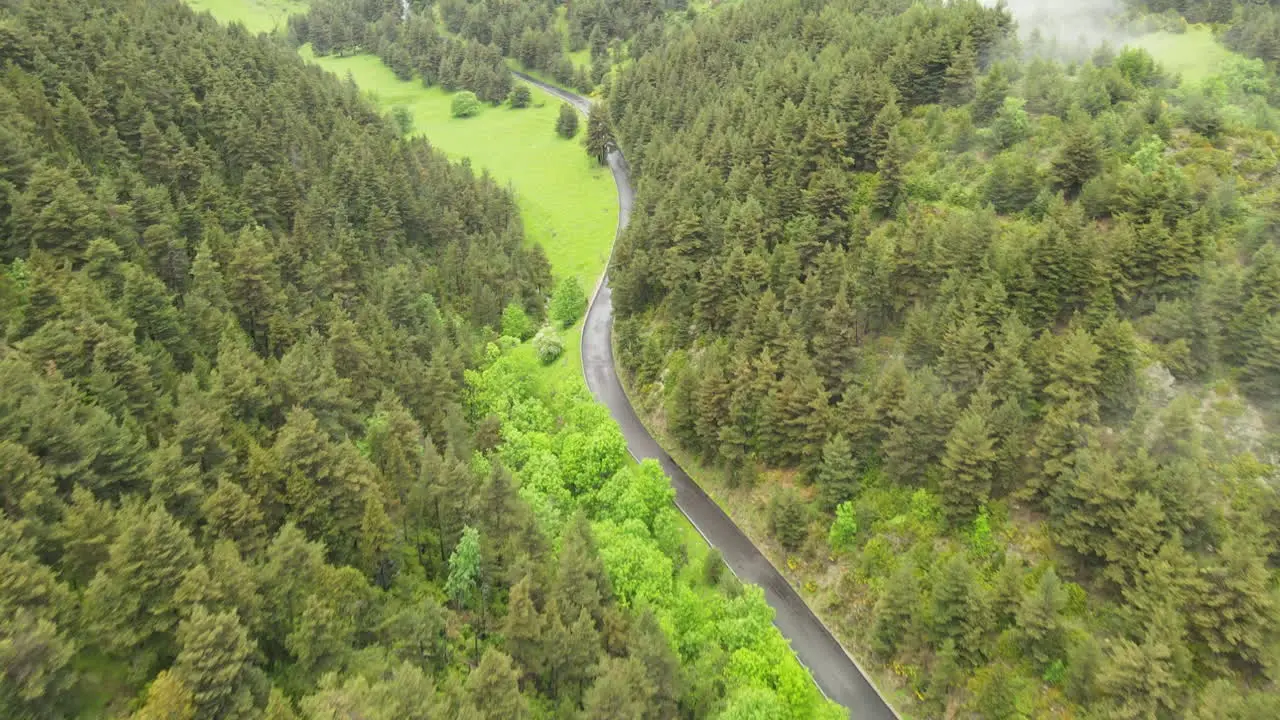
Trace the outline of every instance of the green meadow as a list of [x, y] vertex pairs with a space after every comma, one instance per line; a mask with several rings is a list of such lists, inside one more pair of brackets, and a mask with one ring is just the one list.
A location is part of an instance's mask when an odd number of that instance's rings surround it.
[[306, 13], [307, 4], [298, 0], [186, 0], [189, 5], [199, 11], [207, 11], [224, 23], [239, 22], [252, 32], [272, 32], [286, 27], [287, 17], [291, 14]]
[[1186, 84], [1193, 85], [1208, 77], [1221, 71], [1229, 60], [1238, 56], [1217, 41], [1209, 27], [1205, 26], [1190, 26], [1185, 33], [1160, 32], [1148, 34], [1131, 41], [1132, 45], [1146, 49], [1168, 72], [1181, 75]]

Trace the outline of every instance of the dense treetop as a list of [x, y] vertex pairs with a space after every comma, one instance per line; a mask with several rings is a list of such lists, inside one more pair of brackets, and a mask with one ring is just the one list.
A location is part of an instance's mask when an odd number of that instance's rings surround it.
[[611, 267], [620, 359], [674, 438], [742, 483], [760, 475], [797, 479], [799, 492], [766, 489], [771, 529], [786, 549], [821, 565], [835, 548], [844, 576], [832, 611], [860, 643], [924, 699], [923, 711], [991, 717], [1178, 717], [1230, 703], [1229, 717], [1271, 717], [1280, 711], [1276, 573], [1275, 404], [1280, 375], [1280, 246], [1275, 245], [1277, 121], [1266, 71], [1242, 62], [1200, 85], [1181, 85], [1141, 50], [1101, 50], [1085, 62], [1061, 63], [1015, 41], [1007, 13], [975, 3], [880, 0], [742, 2], [699, 19], [621, 70], [610, 86], [608, 104], [621, 145], [638, 177], [638, 205]]
[[0, 715], [9, 718], [337, 718], [706, 717], [757, 701], [804, 718], [831, 711], [798, 663], [774, 661], [787, 650], [760, 595], [719, 577], [718, 559], [689, 568], [665, 478], [655, 466], [625, 467], [624, 445], [609, 417], [573, 393], [545, 403], [503, 373], [516, 353], [497, 327], [525, 337], [544, 316], [552, 279], [542, 250], [526, 245], [511, 194], [400, 132], [361, 101], [355, 88], [317, 70], [271, 39], [224, 28], [173, 0], [8, 2], [0, 13], [0, 548]]

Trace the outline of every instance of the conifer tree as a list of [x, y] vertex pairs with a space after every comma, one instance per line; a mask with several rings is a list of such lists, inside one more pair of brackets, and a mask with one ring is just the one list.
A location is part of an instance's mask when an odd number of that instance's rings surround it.
[[854, 456], [852, 446], [844, 435], [837, 433], [826, 442], [822, 449], [822, 459], [814, 474], [814, 478], [817, 485], [824, 510], [832, 510], [840, 503], [852, 499], [857, 492], [857, 483], [860, 473], [859, 463]]
[[577, 133], [579, 125], [579, 120], [577, 111], [573, 106], [567, 103], [562, 103], [560, 108], [556, 125], [556, 134], [565, 139], [572, 139]]
[[234, 611], [218, 614], [211, 613], [198, 605], [179, 628], [178, 636], [181, 647], [174, 668], [175, 674], [190, 691], [197, 717], [219, 720], [256, 717], [253, 696], [255, 669], [251, 662], [256, 650]]
[[602, 104], [598, 103], [592, 106], [588, 116], [587, 132], [584, 141], [588, 154], [595, 159], [601, 165], [607, 164], [608, 156], [617, 148], [611, 123], [607, 109]]
[[948, 517], [955, 523], [962, 523], [973, 517], [989, 498], [996, 456], [993, 440], [986, 415], [979, 409], [971, 408], [962, 414], [947, 439], [945, 452], [941, 461], [943, 472], [940, 477], [941, 495]]

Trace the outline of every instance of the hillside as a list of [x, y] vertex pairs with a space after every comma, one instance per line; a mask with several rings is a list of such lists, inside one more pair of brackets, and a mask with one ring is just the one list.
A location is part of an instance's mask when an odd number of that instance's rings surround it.
[[627, 66], [611, 84], [608, 103], [621, 144], [639, 178], [635, 221], [617, 249], [611, 271], [619, 357], [650, 414], [736, 517], [770, 541], [812, 602], [878, 672], [919, 697], [919, 715], [992, 717], [1270, 717], [1277, 712], [1275, 417], [1280, 341], [1280, 248], [1274, 243], [1276, 126], [1265, 72], [1237, 63], [1204, 81], [1179, 83], [1142, 49], [1102, 50], [1085, 63], [1063, 63], [1014, 41], [1012, 17], [976, 3], [875, 2], [746, 2], [705, 16]]

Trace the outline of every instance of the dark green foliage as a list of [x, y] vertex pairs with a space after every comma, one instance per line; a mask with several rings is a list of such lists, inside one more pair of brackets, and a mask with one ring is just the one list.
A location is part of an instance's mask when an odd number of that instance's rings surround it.
[[571, 105], [567, 103], [561, 103], [556, 125], [556, 134], [565, 139], [572, 139], [577, 133], [579, 125], [579, 119], [577, 110]]
[[[418, 75], [425, 86], [438, 85], [449, 91], [464, 89], [472, 92], [482, 101], [497, 104], [507, 99], [513, 88], [513, 81], [502, 57], [512, 49], [506, 45], [500, 47], [492, 43], [493, 37], [465, 33], [463, 37], [452, 36], [438, 27], [431, 13], [415, 11], [402, 18], [402, 7], [395, 2], [380, 0], [319, 0], [309, 3], [308, 13], [289, 16], [289, 38], [300, 45], [309, 42], [316, 53], [322, 55], [346, 55], [361, 52], [375, 52], [403, 81]], [[450, 27], [450, 32], [457, 33], [459, 29]]]
[[606, 163], [609, 155], [617, 147], [608, 110], [602, 104], [593, 105], [588, 115], [587, 129], [584, 143], [588, 153], [601, 165]]
[[793, 489], [777, 494], [772, 500], [768, 509], [768, 515], [770, 530], [773, 535], [785, 549], [793, 551], [800, 547], [808, 533], [809, 511], [804, 502]]

